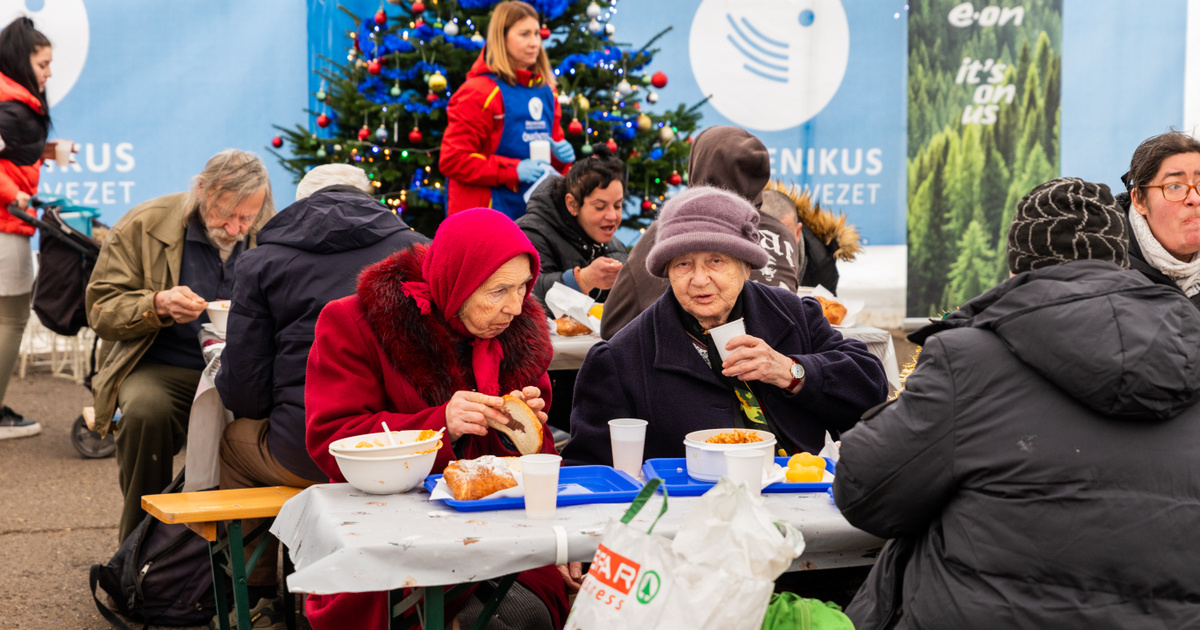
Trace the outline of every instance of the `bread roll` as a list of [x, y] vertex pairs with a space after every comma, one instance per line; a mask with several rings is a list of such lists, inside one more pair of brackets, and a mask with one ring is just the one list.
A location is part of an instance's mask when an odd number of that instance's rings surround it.
[[507, 425], [488, 419], [488, 426], [507, 435], [522, 455], [534, 454], [541, 452], [543, 440], [543, 428], [535, 413], [528, 406], [524, 401], [511, 395], [505, 395], [501, 411], [510, 419]]
[[824, 316], [828, 319], [831, 325], [839, 325], [843, 320], [847, 312], [846, 307], [836, 301], [830, 300], [821, 296], [812, 296], [818, 300], [822, 307]]
[[561, 336], [573, 336], [592, 333], [591, 329], [568, 315], [565, 315], [554, 320], [557, 328], [557, 333]]
[[518, 485], [512, 470], [520, 470], [516, 457], [497, 457], [488, 455], [471, 460], [456, 460], [447, 465], [443, 472], [443, 479], [456, 500], [476, 500]]

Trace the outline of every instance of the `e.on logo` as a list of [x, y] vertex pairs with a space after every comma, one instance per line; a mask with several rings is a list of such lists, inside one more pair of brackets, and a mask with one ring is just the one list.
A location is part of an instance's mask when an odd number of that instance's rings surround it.
[[846, 72], [849, 56], [849, 28], [845, 10], [840, 0], [703, 0], [695, 13], [689, 36], [689, 48], [691, 67], [699, 88], [717, 110], [736, 125], [756, 130], [773, 131], [787, 129], [806, 122], [826, 107], [838, 90]]
[[623, 595], [628, 595], [632, 590], [640, 568], [639, 564], [618, 554], [601, 544], [598, 548], [588, 574], [604, 585], [615, 590]]

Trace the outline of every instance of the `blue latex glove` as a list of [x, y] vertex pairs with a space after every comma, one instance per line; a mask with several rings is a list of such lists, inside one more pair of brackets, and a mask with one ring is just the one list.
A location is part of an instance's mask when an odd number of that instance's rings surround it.
[[557, 157], [560, 162], [567, 163], [574, 162], [576, 158], [573, 146], [566, 140], [552, 142], [552, 151], [555, 157]]
[[525, 159], [519, 162], [517, 166], [517, 173], [519, 181], [526, 183], [530, 183], [534, 182], [541, 177], [544, 173], [552, 168], [548, 163], [539, 160]]

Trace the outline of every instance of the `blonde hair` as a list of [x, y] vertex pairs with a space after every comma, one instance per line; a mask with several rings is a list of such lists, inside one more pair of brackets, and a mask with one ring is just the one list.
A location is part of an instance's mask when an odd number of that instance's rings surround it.
[[232, 193], [233, 199], [226, 209], [233, 208], [247, 198], [265, 189], [266, 193], [258, 216], [265, 210], [270, 213], [274, 212], [272, 192], [268, 174], [262, 161], [252, 153], [235, 149], [227, 149], [218, 153], [208, 160], [202, 172], [194, 177], [185, 203], [190, 213], [201, 211], [208, 192], [214, 192], [217, 198], [226, 193]]
[[[538, 22], [538, 13], [530, 4], [517, 0], [508, 0], [499, 4], [493, 9], [488, 27], [487, 42], [485, 53], [485, 61], [490, 70], [511, 85], [516, 85], [516, 73], [512, 65], [506, 46], [506, 37], [509, 30], [517, 23], [527, 18], [531, 18]], [[534, 69], [551, 88], [556, 88], [556, 82], [544, 46], [540, 48]]]
[[336, 163], [338, 164], [324, 164], [315, 167], [306, 174], [299, 183], [296, 190], [296, 201], [301, 200], [326, 187], [337, 185], [346, 185], [355, 187], [365, 193], [371, 193], [371, 186], [369, 178], [363, 169], [347, 164]]

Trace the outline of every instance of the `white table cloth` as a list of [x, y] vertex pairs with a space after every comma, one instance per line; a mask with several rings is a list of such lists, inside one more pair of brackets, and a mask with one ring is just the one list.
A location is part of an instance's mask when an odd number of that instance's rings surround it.
[[[371, 496], [342, 483], [311, 486], [285, 504], [270, 530], [286, 545], [297, 570], [286, 580], [289, 591], [316, 594], [383, 591], [404, 587], [451, 585], [488, 579], [555, 563], [559, 556], [554, 526], [564, 528], [567, 542], [565, 557], [571, 561], [591, 561], [606, 523], [623, 515], [629, 504], [595, 504], [558, 508], [554, 521], [527, 521], [522, 509], [481, 512], [458, 512], [439, 502], [429, 502], [426, 492]], [[766, 506], [780, 519], [794, 524], [803, 533], [808, 547], [791, 569], [821, 569], [871, 564], [883, 541], [850, 526], [827, 493], [765, 494]], [[670, 498], [669, 509], [653, 532], [672, 538], [697, 498]], [[658, 513], [658, 497], [634, 519], [643, 528]]]

